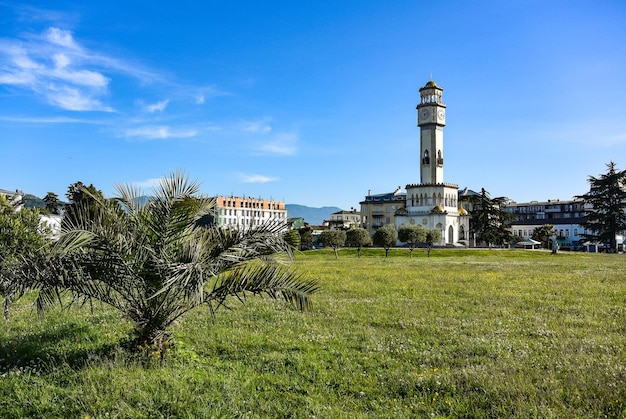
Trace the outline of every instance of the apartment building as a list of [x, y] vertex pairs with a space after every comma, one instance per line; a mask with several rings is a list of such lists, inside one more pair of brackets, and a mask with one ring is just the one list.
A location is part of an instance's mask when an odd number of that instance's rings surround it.
[[279, 221], [287, 223], [287, 212], [284, 202], [246, 197], [224, 196], [216, 196], [216, 225], [220, 226], [238, 228], [248, 228], [260, 225], [271, 220]]
[[338, 211], [330, 215], [330, 220], [326, 220], [324, 224], [328, 225], [330, 229], [349, 229], [353, 227], [361, 227], [361, 214], [354, 209], [349, 211], [345, 210]]
[[517, 236], [524, 238], [530, 238], [535, 228], [548, 224], [552, 225], [556, 233], [557, 239], [561, 248], [566, 248], [577, 249], [583, 246], [583, 235], [585, 231], [581, 225], [585, 220], [585, 208], [583, 200], [568, 200], [553, 199], [545, 201], [533, 201], [525, 203], [518, 203], [513, 201], [507, 204], [506, 210], [511, 213], [513, 218], [510, 225], [512, 233]]
[[406, 193], [403, 193], [399, 186], [394, 192], [378, 194], [372, 194], [370, 189], [364, 201], [360, 201], [361, 226], [367, 230], [372, 236], [376, 230], [384, 225], [391, 224], [395, 226], [395, 215], [396, 211], [406, 206]]

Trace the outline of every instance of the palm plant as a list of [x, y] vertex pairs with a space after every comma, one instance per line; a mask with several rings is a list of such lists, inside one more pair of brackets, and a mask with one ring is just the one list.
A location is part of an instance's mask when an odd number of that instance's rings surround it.
[[167, 348], [171, 338], [169, 329], [182, 315], [204, 304], [208, 305], [212, 313], [232, 296], [243, 302], [248, 294], [265, 294], [273, 298], [283, 298], [301, 311], [310, 305], [310, 295], [317, 290], [317, 281], [304, 279], [283, 263], [290, 259], [278, 255], [292, 256], [291, 248], [281, 237], [282, 224], [268, 223], [259, 227], [242, 230], [223, 229], [216, 226], [201, 226], [198, 220], [214, 211], [214, 199], [196, 196], [200, 186], [178, 171], [163, 179], [153, 191], [153, 197], [147, 201], [141, 199], [140, 190], [129, 185], [116, 187], [118, 195], [113, 201], [94, 195], [97, 210], [78, 211], [74, 220], [66, 225], [47, 262], [47, 268], [40, 277], [40, 290], [37, 305], [41, 311], [60, 299], [60, 294], [68, 292], [76, 298], [90, 301], [98, 300], [119, 310], [133, 323], [136, 348], [148, 346], [160, 350]]

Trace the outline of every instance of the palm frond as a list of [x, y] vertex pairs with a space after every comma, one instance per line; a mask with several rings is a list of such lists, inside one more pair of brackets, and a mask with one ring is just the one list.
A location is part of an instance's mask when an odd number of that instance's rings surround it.
[[296, 309], [303, 310], [309, 308], [311, 303], [310, 296], [318, 290], [319, 286], [316, 280], [303, 280], [298, 273], [275, 264], [260, 265], [256, 264], [250, 264], [220, 274], [213, 286], [206, 294], [205, 298], [206, 302], [215, 302], [218, 306], [223, 304], [228, 297], [234, 296], [243, 301], [247, 293], [256, 294], [264, 294], [274, 299], [281, 298], [293, 305]]
[[230, 296], [243, 302], [248, 294], [264, 294], [276, 299], [283, 299], [302, 311], [310, 306], [310, 296], [319, 288], [316, 281], [304, 279], [281, 263], [280, 255], [293, 256], [291, 247], [281, 238], [286, 225], [281, 221], [272, 221], [246, 229], [236, 230], [200, 226], [199, 219], [215, 210], [215, 199], [198, 196], [199, 183], [190, 181], [183, 172], [174, 172], [153, 189], [154, 196], [145, 203], [140, 202], [140, 190], [132, 185], [117, 185], [117, 199], [110, 200], [91, 192], [91, 205], [76, 208], [71, 219], [63, 224], [61, 235], [47, 258], [46, 268], [36, 277], [41, 291], [37, 307], [42, 310], [57, 302], [63, 293], [71, 294], [73, 301], [86, 302], [98, 300], [120, 310], [134, 323], [138, 339], [153, 339], [157, 336], [167, 336], [166, 329], [183, 314], [202, 304], [208, 304], [212, 312], [225, 304]]

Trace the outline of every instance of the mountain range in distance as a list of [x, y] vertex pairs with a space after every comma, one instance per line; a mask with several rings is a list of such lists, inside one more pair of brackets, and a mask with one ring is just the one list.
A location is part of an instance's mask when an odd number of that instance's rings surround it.
[[[285, 207], [288, 213], [288, 218], [302, 218], [310, 225], [322, 225], [324, 221], [330, 219], [330, 215], [341, 210], [341, 208], [332, 206], [316, 207], [309, 207], [304, 205], [294, 204], [285, 204]], [[25, 207], [29, 208], [38, 207], [45, 207], [45, 202], [40, 198], [34, 195], [29, 194], [25, 194], [24, 199]], [[60, 204], [64, 204], [62, 201]], [[145, 199], [146, 197], [141, 197]]]
[[327, 206], [319, 208], [306, 206], [297, 204], [285, 204], [289, 218], [303, 218], [305, 222], [311, 225], [322, 225], [324, 220], [330, 220], [330, 215], [341, 210], [341, 208], [331, 206]]

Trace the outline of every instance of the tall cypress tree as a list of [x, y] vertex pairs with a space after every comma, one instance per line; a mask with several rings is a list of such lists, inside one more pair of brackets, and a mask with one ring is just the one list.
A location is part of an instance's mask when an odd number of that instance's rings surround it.
[[489, 247], [493, 244], [500, 245], [507, 243], [512, 239], [512, 235], [508, 228], [511, 216], [505, 209], [508, 199], [504, 197], [491, 198], [489, 193], [483, 187], [480, 194], [473, 197], [473, 208], [470, 212], [471, 216], [470, 221], [470, 229], [476, 236], [478, 242], [485, 242]]
[[588, 193], [579, 196], [585, 203], [587, 215], [586, 221], [580, 224], [585, 228], [584, 236], [586, 240], [608, 244], [612, 252], [617, 251], [617, 243], [616, 236], [626, 230], [626, 170], [618, 171], [615, 162], [611, 161], [607, 165], [607, 173], [597, 177], [589, 176], [590, 189]]

